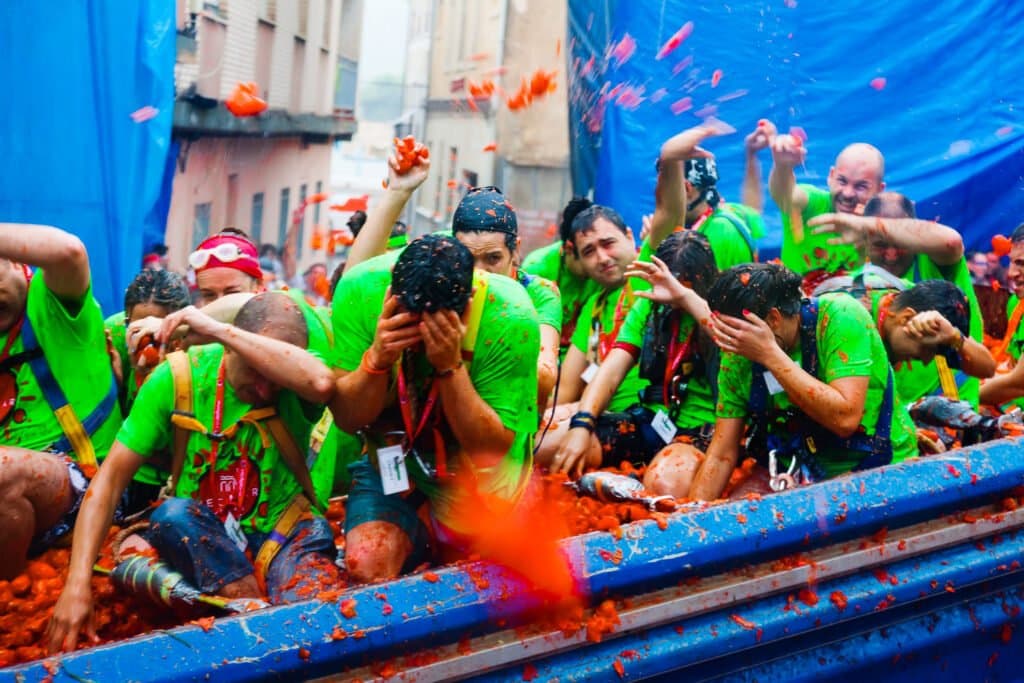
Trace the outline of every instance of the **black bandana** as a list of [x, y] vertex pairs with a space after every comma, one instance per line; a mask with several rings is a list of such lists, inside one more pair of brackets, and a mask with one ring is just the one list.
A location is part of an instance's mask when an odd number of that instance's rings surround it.
[[498, 232], [516, 236], [518, 235], [516, 214], [499, 189], [492, 186], [472, 188], [458, 205], [453, 216], [452, 227], [454, 232], [465, 231], [483, 231]]
[[716, 186], [718, 179], [717, 167], [714, 159], [706, 158], [688, 159], [685, 163], [685, 178], [697, 191], [697, 197], [688, 205], [690, 211], [702, 202], [707, 202], [712, 208], [717, 207], [721, 199]]

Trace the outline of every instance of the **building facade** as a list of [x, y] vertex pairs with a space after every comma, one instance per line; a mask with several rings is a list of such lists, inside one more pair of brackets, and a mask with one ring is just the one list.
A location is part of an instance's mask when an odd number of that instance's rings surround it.
[[[257, 243], [283, 244], [292, 211], [312, 194], [330, 191], [331, 152], [335, 141], [350, 139], [356, 128], [354, 111], [363, 0], [178, 0], [178, 56], [175, 73], [176, 100], [172, 127], [178, 150], [166, 236], [173, 268], [185, 270], [187, 255], [208, 235], [230, 225], [248, 232]], [[269, 109], [256, 117], [237, 118], [223, 104], [239, 82], [255, 82]], [[327, 204], [317, 204], [307, 211], [300, 233], [297, 256], [300, 268], [321, 258], [309, 247], [314, 226], [327, 223]]]
[[[569, 168], [568, 109], [564, 40], [567, 18], [567, 0], [542, 3], [519, 0], [432, 0], [432, 39], [429, 52], [429, 72], [423, 137], [432, 151], [432, 177], [418, 193], [414, 229], [419, 233], [448, 227], [453, 210], [469, 186], [499, 185], [517, 210], [524, 252], [551, 241], [551, 226], [571, 194]], [[505, 97], [514, 94], [523, 76], [528, 79], [536, 69], [557, 70], [555, 91], [523, 110], [511, 111], [505, 106]], [[491, 99], [466, 102], [468, 81], [479, 82], [488, 77], [499, 86]], [[495, 151], [484, 151], [494, 145]]]

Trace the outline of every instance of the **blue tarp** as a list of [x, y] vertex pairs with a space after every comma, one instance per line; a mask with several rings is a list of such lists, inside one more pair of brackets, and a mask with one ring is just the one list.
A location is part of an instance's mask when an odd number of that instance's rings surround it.
[[[639, 228], [642, 215], [653, 210], [654, 164], [661, 142], [712, 113], [740, 131], [711, 141], [705, 146], [717, 155], [723, 195], [738, 202], [744, 164], [743, 138], [761, 118], [772, 119], [783, 133], [797, 125], [807, 132], [808, 159], [797, 180], [823, 186], [835, 155], [848, 143], [865, 140], [885, 153], [887, 189], [903, 192], [917, 202], [919, 214], [962, 230], [968, 248], [987, 248], [992, 234], [1006, 234], [1024, 220], [1024, 9], [1016, 0], [955, 0], [932, 2], [897, 0], [734, 0], [727, 2], [569, 0], [570, 117], [574, 190], [619, 209], [633, 228]], [[766, 191], [766, 219], [769, 229], [761, 254], [776, 254], [782, 240], [778, 214]], [[663, 60], [655, 59], [660, 47], [687, 22], [693, 22], [692, 34]], [[691, 109], [674, 115], [671, 106], [686, 97], [692, 100]], [[766, 150], [761, 155], [765, 185], [772, 159]], [[715, 70], [722, 70], [718, 87], [710, 85]]]
[[[79, 236], [89, 249], [95, 295], [106, 312], [121, 310], [124, 288], [139, 270], [143, 249], [155, 242], [162, 242], [170, 194], [171, 126], [176, 35], [173, 0], [42, 2], [34, 0], [7, 0], [0, 25], [0, 89], [4, 96], [0, 125], [0, 222], [41, 223], [60, 227]], [[160, 110], [156, 117], [137, 124], [129, 115], [147, 106]]]

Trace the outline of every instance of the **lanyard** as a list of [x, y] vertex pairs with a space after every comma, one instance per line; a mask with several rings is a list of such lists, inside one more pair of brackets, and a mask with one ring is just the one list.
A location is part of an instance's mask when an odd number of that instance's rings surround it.
[[212, 430], [209, 435], [211, 443], [209, 457], [209, 476], [213, 476], [219, 449], [223, 419], [224, 396], [225, 380], [225, 366], [223, 358], [219, 366], [216, 387], [215, 400], [213, 408], [213, 421]]
[[713, 207], [709, 206], [688, 229], [693, 230], [698, 230], [707, 219], [713, 214], [715, 210]]
[[669, 394], [674, 371], [690, 353], [694, 336], [692, 329], [683, 342], [677, 342], [682, 318], [676, 313], [671, 328], [671, 336], [668, 349], [668, 356], [663, 379], [663, 400], [665, 405], [669, 407]]
[[[598, 360], [603, 361], [610, 351], [612, 346], [616, 340], [629, 308], [634, 304], [634, 296], [631, 284], [628, 279], [619, 296], [615, 309], [613, 326], [610, 334], [603, 332], [599, 334], [598, 347]], [[598, 324], [607, 304], [606, 299], [592, 321]]]
[[[422, 432], [437, 402], [439, 395], [439, 386], [435, 380], [431, 382], [426, 401], [421, 412], [419, 423], [414, 426], [414, 421], [408, 383], [405, 376], [404, 363], [400, 361], [397, 376], [397, 387], [400, 411], [406, 435], [407, 442], [406, 446], [409, 450]], [[435, 466], [439, 478], [447, 475], [444, 443], [435, 418], [435, 423], [432, 428], [435, 451]], [[439, 412], [435, 417], [439, 417]]]

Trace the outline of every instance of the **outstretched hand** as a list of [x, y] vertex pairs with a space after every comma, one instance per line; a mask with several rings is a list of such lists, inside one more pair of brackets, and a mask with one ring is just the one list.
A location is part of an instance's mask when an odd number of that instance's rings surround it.
[[801, 165], [805, 162], [807, 150], [800, 139], [790, 134], [775, 135], [770, 141], [770, 146], [775, 167], [793, 169], [797, 166]]
[[864, 248], [870, 236], [873, 219], [855, 214], [845, 213], [828, 213], [813, 217], [807, 222], [807, 226], [813, 228], [812, 233], [816, 235], [829, 234], [833, 236], [827, 240], [829, 245], [853, 245]]
[[635, 296], [639, 298], [645, 298], [655, 303], [678, 306], [679, 301], [685, 296], [687, 289], [672, 273], [666, 264], [656, 257], [652, 256], [652, 262], [635, 261], [631, 264], [626, 272], [626, 277], [635, 277], [643, 280], [652, 286], [650, 290], [635, 291]]

